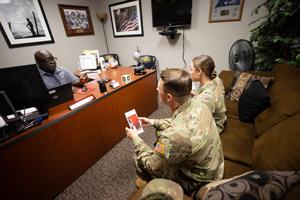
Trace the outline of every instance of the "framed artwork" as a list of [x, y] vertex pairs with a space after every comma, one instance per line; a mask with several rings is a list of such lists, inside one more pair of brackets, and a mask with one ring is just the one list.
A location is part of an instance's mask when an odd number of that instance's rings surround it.
[[114, 4], [109, 5], [111, 21], [112, 23], [112, 27], [114, 35], [114, 37], [122, 37], [139, 36], [143, 36], [142, 14], [141, 5], [140, 0], [132, 0], [130, 1], [125, 1]]
[[1, 2], [0, 7], [0, 25], [1, 31], [9, 47], [10, 48], [21, 47], [33, 45], [51, 43], [55, 43], [51, 32], [40, 0], [6, 0]]
[[94, 31], [90, 14], [89, 9], [88, 7], [84, 6], [80, 6], [68, 5], [58, 4], [59, 9], [62, 19], [65, 30], [67, 36], [75, 36], [86, 35], [90, 35], [94, 34]]
[[240, 21], [241, 19], [242, 12], [243, 10], [244, 0], [210, 0], [209, 20], [210, 23], [217, 22], [236, 21]]

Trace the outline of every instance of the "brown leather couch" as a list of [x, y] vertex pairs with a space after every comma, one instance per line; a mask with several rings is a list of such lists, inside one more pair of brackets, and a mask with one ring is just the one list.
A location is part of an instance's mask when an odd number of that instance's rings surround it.
[[[228, 118], [224, 130], [221, 134], [221, 138], [222, 142], [225, 160], [225, 171], [224, 178], [230, 178], [234, 176], [239, 175], [250, 170], [300, 170], [300, 69], [286, 64], [275, 65], [271, 73], [251, 72], [252, 73], [265, 76], [271, 76], [274, 78], [268, 89], [268, 94], [270, 98], [271, 105], [256, 117], [254, 123], [245, 123], [240, 121], [238, 115], [238, 102], [230, 100], [226, 98], [227, 116]], [[224, 81], [225, 91], [229, 92], [234, 75], [233, 71], [222, 71], [219, 76]], [[300, 193], [300, 186], [298, 185], [289, 192], [285, 199], [297, 199]]]
[[[225, 169], [224, 178], [230, 178], [252, 170], [300, 170], [300, 69], [286, 64], [275, 65], [271, 73], [255, 72], [250, 72], [258, 75], [267, 76], [271, 76], [274, 78], [268, 89], [268, 94], [270, 97], [271, 105], [256, 117], [254, 123], [244, 123], [239, 120], [238, 111], [238, 102], [230, 100], [226, 98], [227, 116], [228, 118], [224, 130], [221, 134], [221, 138], [222, 142], [225, 160]], [[234, 75], [234, 71], [223, 71], [218, 75], [224, 82], [225, 91], [229, 93]], [[300, 194], [300, 185], [296, 185], [283, 199], [298, 199]], [[130, 199], [138, 199], [143, 189], [139, 189]]]

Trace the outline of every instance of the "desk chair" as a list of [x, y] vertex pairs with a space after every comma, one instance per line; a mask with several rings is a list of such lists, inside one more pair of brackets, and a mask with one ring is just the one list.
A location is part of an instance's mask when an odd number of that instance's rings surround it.
[[152, 69], [156, 70], [157, 64], [156, 66], [156, 61], [157, 61], [156, 57], [151, 55], [141, 55], [138, 60], [138, 65], [144, 65], [144, 67], [148, 69]]
[[119, 66], [120, 65], [119, 56], [116, 54], [105, 54], [100, 56], [101, 57], [103, 57], [106, 63], [108, 62], [110, 58], [113, 58], [118, 61]]

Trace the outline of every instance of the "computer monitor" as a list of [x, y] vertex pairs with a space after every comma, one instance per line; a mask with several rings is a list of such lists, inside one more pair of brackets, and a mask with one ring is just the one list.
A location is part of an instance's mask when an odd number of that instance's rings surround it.
[[[35, 107], [41, 112], [45, 112], [48, 110], [47, 105], [49, 102], [49, 94], [47, 89], [45, 85], [35, 64], [28, 65], [19, 66], [4, 68], [0, 68], [0, 91], [4, 91], [15, 109], [19, 110], [31, 107]], [[8, 113], [10, 109], [1, 109], [0, 112], [2, 116], [11, 114], [13, 113]]]
[[14, 107], [9, 99], [6, 94], [5, 91], [0, 91], [0, 115], [6, 123], [9, 123], [14, 122], [20, 120], [20, 118]]

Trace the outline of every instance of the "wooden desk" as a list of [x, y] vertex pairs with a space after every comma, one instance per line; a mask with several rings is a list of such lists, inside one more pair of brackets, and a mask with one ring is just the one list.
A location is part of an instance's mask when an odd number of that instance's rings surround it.
[[[83, 94], [74, 93], [75, 99], [55, 107], [49, 110], [49, 118], [40, 125], [13, 138], [0, 146], [0, 183], [1, 199], [52, 199], [81, 175], [85, 171], [122, 139], [125, 137], [125, 128], [127, 124], [124, 113], [135, 108], [139, 116], [148, 116], [158, 108], [157, 101], [156, 85], [157, 83], [156, 72], [152, 70], [147, 70], [147, 74], [142, 76], [134, 76], [132, 68], [126, 67], [121, 67], [114, 69], [110, 69], [100, 75], [103, 77], [108, 77], [119, 82], [122, 85], [116, 89], [110, 88], [107, 83], [108, 94], [100, 94], [98, 85], [95, 80], [86, 84], [96, 89]], [[87, 105], [71, 112], [67, 106], [77, 100], [84, 98], [92, 93], [97, 98]], [[128, 84], [122, 82], [120, 76], [124, 74], [130, 74], [133, 81]]]

